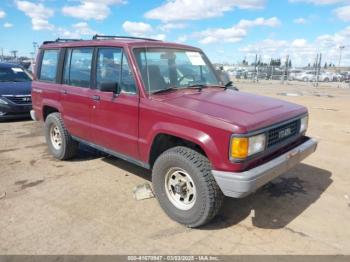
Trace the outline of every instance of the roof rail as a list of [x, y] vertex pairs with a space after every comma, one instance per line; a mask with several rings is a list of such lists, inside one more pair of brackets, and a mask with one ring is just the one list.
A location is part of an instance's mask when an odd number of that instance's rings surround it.
[[57, 40], [51, 41], [44, 41], [43, 44], [57, 43], [70, 42], [78, 41], [82, 41], [84, 39], [76, 39], [60, 38], [55, 39]]
[[160, 40], [148, 38], [139, 37], [127, 36], [121, 36], [105, 35], [99, 35], [97, 34], [93, 36], [92, 40], [99, 40], [116, 39], [136, 39], [140, 40], [155, 41], [160, 41]]

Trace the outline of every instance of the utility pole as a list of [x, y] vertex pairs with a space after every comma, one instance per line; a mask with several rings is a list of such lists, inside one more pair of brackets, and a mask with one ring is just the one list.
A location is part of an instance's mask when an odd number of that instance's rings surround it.
[[255, 64], [254, 62], [255, 69], [254, 82], [257, 82], [257, 55], [256, 53], [255, 60]]
[[13, 50], [9, 53], [13, 54], [14, 59], [16, 59], [18, 51], [17, 50]]
[[319, 83], [319, 78], [321, 66], [322, 59], [322, 55], [323, 54], [319, 53], [316, 58], [315, 65], [315, 79], [316, 77], [314, 85], [316, 87], [318, 87]]
[[342, 56], [342, 52], [345, 48], [345, 46], [339, 46], [340, 53], [339, 57], [339, 61], [338, 66], [340, 68]]
[[281, 77], [281, 83], [284, 84], [284, 81], [286, 77], [288, 80], [288, 71], [289, 59], [289, 55], [286, 56], [285, 65], [285, 69]]

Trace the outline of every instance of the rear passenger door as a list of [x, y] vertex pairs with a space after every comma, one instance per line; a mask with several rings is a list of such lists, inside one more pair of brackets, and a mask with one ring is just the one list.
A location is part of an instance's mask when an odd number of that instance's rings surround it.
[[[129, 66], [128, 59], [122, 48], [110, 47], [98, 48], [96, 51], [96, 71], [94, 97], [92, 113], [92, 124], [94, 132], [93, 142], [97, 144], [123, 155], [136, 159], [138, 158], [138, 109], [139, 99], [133, 73]], [[121, 91], [118, 95], [111, 92], [103, 92], [98, 89], [105, 83], [117, 83]]]
[[66, 50], [65, 59], [63, 70], [63, 76], [61, 92], [61, 99], [63, 107], [63, 116], [65, 124], [72, 135], [87, 140], [92, 140], [91, 117], [92, 100], [91, 79], [92, 65], [94, 48], [83, 48], [70, 48]]

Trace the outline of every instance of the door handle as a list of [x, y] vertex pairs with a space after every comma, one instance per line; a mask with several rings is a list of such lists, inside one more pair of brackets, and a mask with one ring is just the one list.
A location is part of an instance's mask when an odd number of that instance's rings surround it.
[[92, 99], [96, 101], [99, 101], [100, 100], [100, 96], [96, 95], [93, 95]]
[[67, 94], [67, 90], [61, 90], [61, 93], [65, 95]]

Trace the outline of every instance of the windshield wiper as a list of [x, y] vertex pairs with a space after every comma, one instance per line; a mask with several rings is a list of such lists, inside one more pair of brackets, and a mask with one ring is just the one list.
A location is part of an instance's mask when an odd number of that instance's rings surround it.
[[201, 91], [203, 88], [207, 88], [208, 86], [204, 84], [194, 84], [190, 85], [184, 88], [194, 88], [199, 90], [197, 91]]
[[174, 90], [178, 90], [178, 88], [174, 86], [172, 87], [171, 87], [164, 89], [158, 90], [151, 93], [152, 94], [157, 94], [166, 92]]
[[230, 86], [230, 89], [234, 90], [239, 91], [237, 87], [233, 85], [233, 83], [234, 82], [231, 81], [227, 82], [224, 86], [225, 90], [229, 88]]

